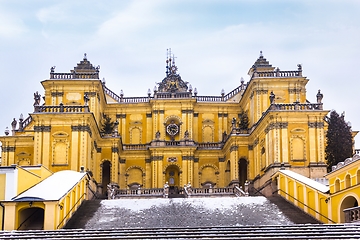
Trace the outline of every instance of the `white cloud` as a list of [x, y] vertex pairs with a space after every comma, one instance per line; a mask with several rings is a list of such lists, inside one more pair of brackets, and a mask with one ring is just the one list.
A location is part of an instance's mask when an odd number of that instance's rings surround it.
[[161, 22], [161, 16], [153, 12], [161, 1], [148, 1], [144, 0], [142, 1], [133, 1], [124, 9], [114, 13], [112, 17], [100, 25], [98, 31], [98, 35], [104, 38], [108, 38], [108, 37], [117, 39], [121, 38], [126, 37], [127, 34], [142, 31], [140, 30], [145, 29], [152, 25]]
[[3, 38], [12, 38], [17, 37], [24, 33], [28, 31], [25, 25], [22, 20], [17, 14], [7, 13], [3, 11], [0, 11], [0, 23], [1, 21], [0, 28], [0, 37]]

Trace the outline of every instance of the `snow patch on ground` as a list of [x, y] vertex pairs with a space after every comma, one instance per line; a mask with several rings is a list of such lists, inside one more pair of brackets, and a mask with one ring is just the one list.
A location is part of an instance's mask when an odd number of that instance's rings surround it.
[[283, 215], [276, 205], [272, 203], [264, 197], [218, 197], [216, 198], [180, 198], [168, 199], [164, 198], [152, 199], [129, 199], [103, 200], [99, 208], [85, 226], [86, 229], [103, 229], [129, 227], [139, 228], [158, 227], [188, 227], [211, 226], [232, 226], [255, 225], [287, 225], [294, 224], [284, 215]]
[[100, 203], [106, 208], [120, 207], [134, 211], [138, 211], [146, 209], [150, 209], [152, 207], [159, 207], [169, 205], [169, 203], [182, 204], [190, 201], [193, 206], [201, 207], [206, 208], [211, 210], [220, 209], [229, 209], [234, 207], [234, 205], [245, 204], [257, 204], [262, 205], [268, 200], [264, 197], [244, 197], [240, 198], [230, 197], [221, 197], [217, 198], [169, 198], [147, 199], [123, 199], [105, 200]]

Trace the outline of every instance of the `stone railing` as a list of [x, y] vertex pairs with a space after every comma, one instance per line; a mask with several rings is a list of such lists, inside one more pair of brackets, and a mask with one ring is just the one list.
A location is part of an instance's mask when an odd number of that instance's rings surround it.
[[198, 143], [198, 149], [221, 149], [223, 147], [223, 143], [221, 142], [209, 142], [207, 143]]
[[146, 150], [148, 149], [148, 145], [146, 144], [123, 144], [123, 150]]
[[120, 97], [120, 103], [142, 103], [149, 102], [150, 97]]
[[120, 189], [116, 191], [116, 193], [115, 198], [117, 199], [125, 197], [163, 197], [163, 188], [153, 188], [149, 189], [143, 188], [145, 189], [140, 188], [138, 189]]
[[99, 72], [91, 73], [55, 73], [51, 72], [50, 75], [50, 79], [86, 79], [99, 79]]
[[182, 145], [181, 142], [182, 141], [166, 141], [165, 144], [165, 146], [178, 146]]
[[[186, 195], [186, 197], [201, 197], [222, 196], [248, 196], [246, 195], [242, 195], [236, 194], [237, 192], [234, 187], [222, 188], [192, 188], [191, 186], [190, 191], [187, 189], [183, 189], [180, 191]], [[132, 198], [151, 197], [157, 198], [164, 197], [169, 197], [164, 194], [164, 189], [162, 188], [157, 188], [145, 189], [140, 188], [138, 189], [120, 189], [116, 190], [115, 199], [123, 198], [127, 197], [129, 198], [134, 197]]]
[[354, 207], [352, 208], [344, 209], [345, 219], [345, 223], [351, 223], [360, 222], [360, 207]]
[[206, 195], [210, 195], [208, 196], [215, 195], [234, 195], [234, 188], [230, 187], [232, 188], [192, 188], [192, 192], [191, 195], [194, 196], [199, 195], [197, 196]]
[[154, 94], [154, 98], [160, 99], [177, 98], [192, 98], [192, 92], [178, 92], [172, 93], [164, 92], [157, 92]]
[[264, 78], [265, 77], [302, 77], [302, 71], [284, 71], [274, 70], [276, 71], [260, 72], [255, 72], [253, 73], [252, 78], [260, 77]]
[[120, 97], [112, 91], [106, 87], [104, 83], [103, 84], [104, 93], [108, 95], [118, 102], [120, 102]]
[[294, 102], [296, 103], [288, 104], [271, 104], [269, 109], [272, 110], [280, 110], [286, 111], [305, 110], [323, 110], [323, 103], [303, 103], [305, 104]]
[[151, 97], [123, 97], [123, 95], [118, 96], [118, 95], [109, 89], [103, 84], [103, 87], [105, 94], [109, 95], [112, 98], [119, 103], [140, 103], [149, 102], [150, 98]]
[[87, 106], [76, 105], [73, 106], [69, 105], [69, 106], [61, 104], [58, 106], [48, 106], [44, 105], [40, 106], [35, 106], [34, 108], [34, 112], [37, 113], [61, 113], [65, 112], [70, 113], [75, 113], [82, 112], [80, 113], [89, 112], [89, 107]]
[[22, 123], [22, 127], [24, 128], [28, 126], [31, 122], [32, 121], [32, 117], [30, 116], [26, 118]]
[[220, 102], [224, 101], [224, 97], [220, 96], [195, 96], [195, 97], [198, 102]]
[[226, 101], [234, 96], [242, 90], [242, 86], [240, 86], [236, 88], [224, 96], [223, 100]]

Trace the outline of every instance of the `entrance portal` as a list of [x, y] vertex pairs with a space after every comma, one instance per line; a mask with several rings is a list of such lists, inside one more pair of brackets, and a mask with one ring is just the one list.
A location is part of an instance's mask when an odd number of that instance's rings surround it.
[[102, 194], [106, 195], [107, 193], [107, 186], [110, 182], [110, 175], [111, 163], [109, 161], [105, 161], [101, 164], [102, 170]]
[[44, 226], [44, 209], [36, 207], [32, 207], [34, 208], [28, 208], [24, 209], [19, 212], [19, 225], [17, 230], [43, 230]]
[[357, 207], [358, 205], [358, 203], [355, 197], [351, 196], [347, 196], [342, 202], [340, 206], [340, 210], [339, 214], [340, 218], [340, 222], [343, 223], [345, 222], [345, 215], [343, 211], [343, 210], [348, 208]]
[[180, 172], [179, 168], [175, 165], [172, 165], [168, 166], [165, 172], [165, 182], [168, 182], [169, 186], [169, 194], [178, 194], [180, 189], [179, 188], [180, 184], [180, 180], [179, 178]]
[[244, 190], [244, 186], [246, 181], [248, 177], [247, 174], [248, 176], [248, 163], [246, 159], [242, 158], [241, 158], [238, 163], [239, 163], [239, 181], [240, 187], [241, 185]]

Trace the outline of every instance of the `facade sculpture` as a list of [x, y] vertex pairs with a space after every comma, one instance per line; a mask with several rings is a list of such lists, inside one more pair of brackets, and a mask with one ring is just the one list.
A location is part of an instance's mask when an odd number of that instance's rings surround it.
[[[44, 89], [44, 104], [39, 107], [25, 119], [19, 119], [19, 128], [16, 130], [16, 122], [14, 118], [12, 134], [0, 137], [2, 145], [2, 166], [8, 166], [18, 163], [20, 154], [27, 154], [31, 165], [41, 164], [52, 171], [89, 169], [99, 185], [99, 191], [106, 195], [109, 182], [118, 183], [120, 189], [126, 189], [136, 183], [145, 188], [162, 188], [167, 184], [172, 188], [180, 188], [189, 182], [193, 188], [207, 186], [225, 187], [239, 185], [244, 187], [245, 182], [249, 180], [251, 187], [258, 188], [265, 184], [283, 163], [286, 168], [311, 178], [322, 177], [326, 172], [325, 156], [324, 152], [326, 123], [323, 119], [329, 112], [322, 107], [322, 96], [314, 94], [315, 103], [310, 103], [306, 95], [306, 85], [309, 80], [303, 76], [301, 67], [293, 71], [281, 71], [272, 66], [261, 54], [249, 71], [249, 80], [245, 84], [243, 78], [237, 87], [234, 82], [234, 89], [226, 94], [223, 90], [220, 96], [201, 96], [178, 74], [173, 55], [168, 55], [165, 78], [155, 86], [154, 91], [143, 97], [124, 97], [123, 92], [119, 95], [107, 87], [104, 80], [99, 78], [99, 67], [94, 67], [85, 56], [70, 73], [58, 73], [51, 67], [50, 78], [41, 82]], [[111, 134], [102, 133], [104, 116], [108, 116], [115, 125]], [[235, 119], [245, 119], [246, 126], [239, 127], [239, 121]], [[35, 94], [35, 104], [39, 105], [41, 99]]]

